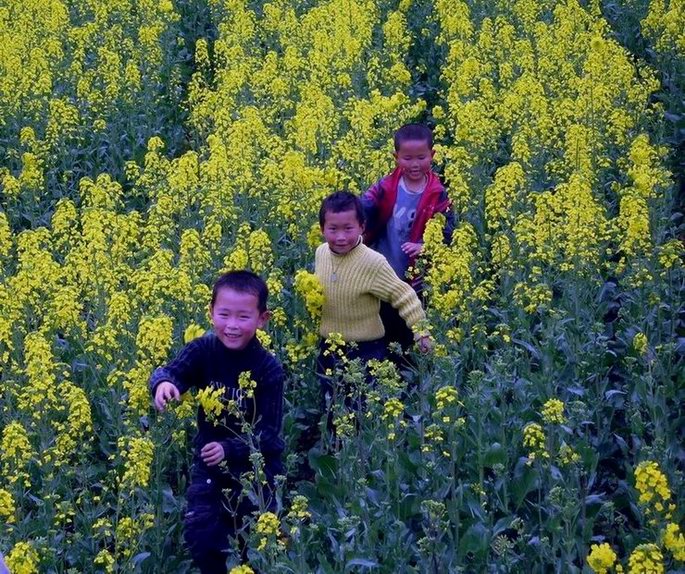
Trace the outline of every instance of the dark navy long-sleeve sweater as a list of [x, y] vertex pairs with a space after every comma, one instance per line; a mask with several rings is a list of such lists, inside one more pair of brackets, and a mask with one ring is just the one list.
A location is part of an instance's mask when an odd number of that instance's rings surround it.
[[[172, 382], [182, 394], [192, 387], [202, 388], [224, 388], [224, 401], [235, 400], [245, 420], [252, 424], [256, 445], [264, 456], [266, 474], [271, 480], [274, 475], [283, 473], [281, 458], [284, 448], [284, 443], [281, 437], [284, 373], [281, 363], [260, 344], [255, 336], [244, 349], [238, 351], [229, 349], [211, 332], [186, 345], [171, 362], [153, 372], [149, 384], [153, 398], [157, 387], [163, 381]], [[240, 473], [251, 469], [249, 460], [250, 450], [249, 438], [242, 431], [242, 420], [238, 417], [224, 412], [218, 423], [208, 420], [202, 408], [198, 408], [198, 432], [194, 439], [195, 462], [210, 472], [218, 467], [206, 467], [199, 456], [200, 451], [208, 442], [219, 442], [223, 447], [229, 473], [237, 477]], [[256, 383], [253, 398], [248, 397], [238, 384], [240, 374], [250, 370], [252, 380]]]

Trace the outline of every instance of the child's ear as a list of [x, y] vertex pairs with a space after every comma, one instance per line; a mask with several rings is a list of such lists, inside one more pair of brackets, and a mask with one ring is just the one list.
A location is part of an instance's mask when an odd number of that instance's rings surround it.
[[264, 327], [271, 317], [271, 313], [268, 309], [263, 312], [260, 315], [257, 322], [259, 330], [260, 329]]
[[399, 159], [398, 161], [398, 153], [397, 151], [393, 151], [393, 156], [394, 158], [396, 163], [398, 163]]
[[431, 148], [430, 151], [431, 158], [434, 158], [435, 154], [435, 149], [433, 148]]

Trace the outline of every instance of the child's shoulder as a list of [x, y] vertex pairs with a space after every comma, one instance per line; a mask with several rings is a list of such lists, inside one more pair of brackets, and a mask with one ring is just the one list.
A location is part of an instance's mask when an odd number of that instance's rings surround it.
[[328, 245], [325, 241], [317, 247], [315, 251], [315, 263], [316, 263], [322, 260], [322, 258], [326, 257], [328, 253], [329, 247], [328, 249]]
[[189, 341], [183, 348], [185, 352], [189, 352], [195, 355], [210, 355], [217, 352], [218, 346], [217, 348], [218, 339], [213, 331], [207, 331], [206, 333]]
[[363, 243], [358, 246], [361, 257], [360, 256], [361, 261], [360, 264], [366, 267], [376, 268], [384, 263], [387, 263], [387, 259], [384, 255]]
[[284, 375], [284, 369], [282, 363], [273, 352], [267, 349], [256, 339], [253, 347], [255, 362], [254, 368], [260, 378], [266, 378], [270, 379], [277, 376], [280, 377]]

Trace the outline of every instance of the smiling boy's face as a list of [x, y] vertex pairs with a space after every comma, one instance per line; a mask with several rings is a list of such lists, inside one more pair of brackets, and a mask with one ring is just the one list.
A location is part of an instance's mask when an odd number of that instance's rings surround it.
[[405, 180], [410, 184], [422, 184], [425, 176], [430, 172], [433, 158], [435, 152], [429, 145], [428, 140], [417, 140], [412, 139], [401, 141], [399, 148], [394, 154], [397, 164], [401, 169]]
[[214, 331], [216, 335], [225, 347], [232, 350], [241, 350], [245, 348], [255, 335], [257, 330], [263, 327], [268, 319], [268, 311], [260, 312], [258, 298], [255, 294], [237, 291], [231, 288], [223, 287], [218, 292], [214, 303], [210, 308], [210, 315]]
[[338, 254], [342, 255], [348, 253], [358, 244], [360, 235], [364, 232], [364, 226], [359, 221], [357, 213], [354, 209], [337, 212], [327, 211], [325, 215], [325, 220], [322, 229], [322, 233], [331, 250]]

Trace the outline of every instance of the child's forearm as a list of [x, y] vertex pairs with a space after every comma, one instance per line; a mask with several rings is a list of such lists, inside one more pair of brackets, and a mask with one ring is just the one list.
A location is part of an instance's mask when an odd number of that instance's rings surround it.
[[412, 328], [420, 322], [426, 320], [426, 316], [421, 303], [416, 293], [408, 284], [397, 277], [394, 271], [386, 261], [377, 269], [373, 293], [382, 300], [387, 302], [396, 309], [409, 328]]

